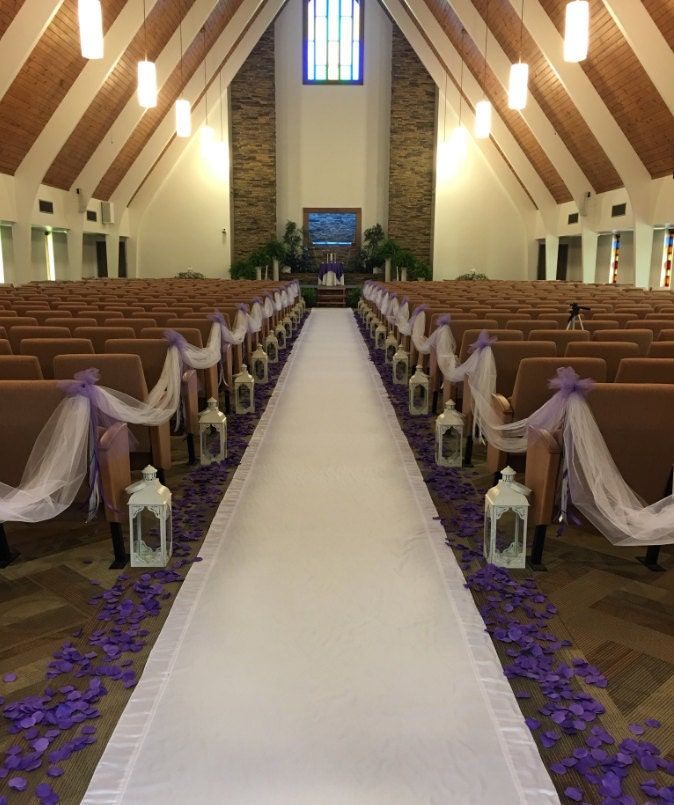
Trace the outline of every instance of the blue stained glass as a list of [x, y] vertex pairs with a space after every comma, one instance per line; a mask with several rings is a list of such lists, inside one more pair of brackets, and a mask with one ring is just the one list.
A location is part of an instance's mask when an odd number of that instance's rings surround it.
[[305, 54], [305, 81], [362, 83], [361, 1], [355, 0], [305, 0], [306, 25]]

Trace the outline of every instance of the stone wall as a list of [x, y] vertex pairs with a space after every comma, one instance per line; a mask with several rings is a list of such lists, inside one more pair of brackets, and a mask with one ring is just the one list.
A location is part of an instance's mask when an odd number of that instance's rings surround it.
[[276, 235], [276, 149], [275, 66], [274, 29], [273, 24], [261, 38], [230, 85], [231, 165], [231, 234], [232, 262], [245, 258]]
[[388, 235], [402, 247], [409, 249], [417, 258], [430, 262], [432, 253], [433, 210], [434, 206], [434, 171], [436, 100], [436, 88], [432, 79], [399, 29], [394, 24], [392, 44], [391, 115], [390, 147]]

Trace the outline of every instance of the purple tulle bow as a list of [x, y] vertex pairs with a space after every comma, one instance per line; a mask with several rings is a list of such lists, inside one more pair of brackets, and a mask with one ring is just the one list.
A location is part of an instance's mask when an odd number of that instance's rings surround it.
[[262, 299], [258, 296], [253, 299], [251, 304], [257, 304], [255, 303], [262, 305]]
[[244, 303], [237, 303], [236, 305], [236, 309], [244, 313], [248, 313], [249, 309], [248, 305]]
[[413, 324], [417, 317], [419, 315], [423, 312], [425, 312], [430, 309], [428, 305], [422, 304], [416, 307], [413, 312], [409, 320], [410, 326]]
[[470, 353], [480, 351], [492, 345], [497, 341], [497, 337], [491, 337], [487, 330], [482, 330], [474, 343], [470, 345]]
[[444, 314], [437, 319], [436, 326], [438, 327], [442, 326], [449, 325], [451, 320], [451, 315], [448, 313]]
[[549, 381], [549, 387], [561, 395], [564, 400], [575, 394], [586, 396], [594, 385], [595, 381], [591, 378], [580, 379], [579, 375], [570, 367], [561, 367], [557, 369], [557, 376]]
[[213, 314], [209, 314], [208, 319], [212, 321], [221, 325], [225, 325], [226, 323], [223, 314], [217, 309]]
[[188, 344], [188, 343], [184, 337], [173, 329], [168, 329], [164, 331], [163, 335], [170, 347], [177, 347], [180, 352], [184, 352]]
[[100, 371], [96, 368], [92, 367], [78, 372], [74, 375], [72, 380], [63, 380], [58, 382], [58, 386], [67, 396], [85, 396], [91, 401], [95, 394], [96, 384], [100, 378]]

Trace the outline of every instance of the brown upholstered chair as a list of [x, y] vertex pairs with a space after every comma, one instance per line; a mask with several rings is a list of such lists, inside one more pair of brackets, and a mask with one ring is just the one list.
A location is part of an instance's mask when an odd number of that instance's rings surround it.
[[[169, 343], [164, 339], [111, 339], [106, 342], [106, 354], [126, 354], [137, 355], [141, 361], [148, 389], [153, 389], [160, 377], [165, 361]], [[199, 417], [197, 378], [195, 370], [189, 369], [183, 372], [182, 381], [182, 390], [185, 407], [185, 428], [189, 462], [193, 464], [196, 460], [194, 444], [194, 438], [199, 435], [198, 415]]]
[[[613, 384], [597, 384], [590, 392], [587, 400], [614, 462], [628, 485], [649, 505], [671, 494], [672, 484], [672, 457], [674, 453], [674, 430], [671, 426], [671, 416], [674, 409], [674, 386], [654, 384]], [[539, 433], [529, 439], [525, 483], [532, 491], [529, 513], [529, 524], [535, 526], [530, 562], [533, 569], [543, 569], [543, 552], [547, 527], [556, 517], [556, 502], [561, 470], [561, 434]], [[659, 546], [649, 546], [642, 562], [653, 571], [661, 569], [658, 564]]]
[[608, 317], [605, 319], [601, 319], [583, 320], [583, 329], [591, 335], [598, 330], [613, 329], [619, 329], [619, 322]]
[[618, 329], [616, 330], [601, 330], [593, 334], [593, 341], [598, 341], [602, 342], [609, 341], [613, 342], [626, 341], [630, 341], [637, 344], [641, 355], [645, 357], [653, 339], [653, 334], [651, 330], [645, 329]]
[[9, 355], [13, 354], [12, 348], [10, 343], [8, 339], [4, 338], [5, 339], [0, 339], [0, 355]]
[[[128, 395], [139, 401], [147, 401], [148, 390], [141, 360], [137, 355], [125, 354], [98, 354], [94, 355], [59, 355], [54, 360], [54, 378], [59, 379], [68, 379], [73, 377], [77, 372], [91, 368], [97, 368], [100, 373], [99, 385], [104, 386]], [[147, 464], [149, 454], [151, 462], [159, 471], [163, 483], [165, 479], [165, 472], [172, 467], [170, 422], [166, 421], [163, 425], [148, 427], [137, 425], [128, 425], [132, 435], [131, 446], [131, 454], [137, 459], [134, 465], [137, 470]]]
[[649, 348], [648, 357], [653, 358], [674, 358], [674, 339], [670, 341], [658, 341], [651, 344]]
[[135, 313], [130, 315], [129, 318], [151, 318], [156, 322], [156, 326], [164, 328], [168, 326], [169, 321], [175, 317], [173, 312], [158, 311], [151, 309], [142, 313]]
[[38, 322], [35, 318], [26, 316], [15, 316], [17, 315], [8, 316], [2, 315], [0, 318], [0, 324], [5, 330], [8, 335], [14, 327], [21, 326], [38, 326]]
[[[64, 393], [55, 381], [35, 380], [2, 380], [0, 384], [0, 455], [11, 459], [0, 462], [0, 481], [15, 488], [20, 482], [29, 456], [38, 436], [64, 397]], [[128, 558], [124, 548], [122, 525], [126, 518], [125, 491], [131, 480], [129, 460], [127, 427], [122, 423], [117, 423], [105, 429], [98, 429], [98, 453], [100, 464], [101, 480], [105, 502], [104, 513], [110, 525], [115, 560], [112, 567], [124, 567]], [[0, 525], [0, 567], [5, 567], [18, 555], [10, 550], [4, 527]]]
[[557, 354], [561, 356], [565, 355], [567, 345], [572, 342], [589, 342], [591, 337], [589, 332], [582, 330], [550, 330], [536, 329], [529, 332], [529, 340], [538, 341], [551, 341], [556, 344]]
[[[470, 356], [472, 346], [484, 330], [472, 329], [468, 329], [464, 331], [462, 340], [459, 351], [459, 362], [462, 363]], [[509, 329], [496, 328], [486, 330], [490, 337], [494, 338], [499, 342], [504, 342], [521, 341], [525, 340], [522, 331]]]
[[[493, 402], [495, 412], [502, 424], [521, 420], [529, 416], [541, 407], [555, 392], [549, 388], [549, 381], [555, 377], [558, 367], [572, 367], [581, 378], [591, 378], [598, 382], [606, 382], [606, 364], [601, 358], [533, 357], [523, 359], [519, 364], [510, 396], [496, 392]], [[508, 455], [499, 450], [495, 446], [488, 444], [487, 453], [488, 470], [495, 473], [504, 468], [508, 462]]]
[[532, 330], [548, 330], [559, 329], [559, 323], [551, 319], [518, 319], [512, 318], [506, 324], [506, 329], [509, 329], [522, 331], [524, 338], [528, 340], [529, 334]]
[[654, 319], [641, 319], [634, 321], [627, 322], [626, 329], [651, 330], [653, 334], [653, 340], [657, 340], [662, 331], [666, 332], [674, 328], [674, 320], [662, 319], [658, 320]]
[[573, 342], [567, 345], [566, 354], [569, 358], [588, 357], [594, 357], [601, 358], [605, 361], [607, 370], [606, 382], [613, 382], [620, 363], [623, 358], [639, 357], [640, 353], [639, 346], [635, 343], [626, 341], [620, 342], [605, 342], [592, 341], [588, 342]]
[[9, 333], [9, 338], [14, 353], [19, 355], [21, 342], [25, 339], [42, 338], [42, 339], [55, 338], [61, 339], [70, 337], [70, 332], [69, 328], [45, 325], [43, 326], [21, 326], [13, 327]]
[[138, 339], [142, 330], [149, 327], [157, 327], [155, 319], [149, 317], [145, 318], [128, 318], [114, 319], [110, 319], [104, 322], [104, 326], [114, 326], [116, 327], [123, 326], [132, 328]]
[[100, 354], [105, 353], [105, 345], [108, 340], [113, 339], [135, 338], [135, 334], [133, 329], [128, 327], [121, 327], [87, 326], [85, 327], [79, 327], [74, 330], [73, 336], [77, 338], [83, 338], [88, 339], [92, 342], [95, 353]]
[[664, 329], [660, 331], [656, 340], [659, 341], [674, 341], [674, 328], [669, 329]]
[[38, 360], [35, 356], [21, 355], [0, 355], [0, 380], [41, 380], [43, 377]]
[[79, 327], [93, 327], [97, 326], [97, 322], [95, 318], [75, 317], [68, 318], [53, 318], [47, 319], [46, 324], [49, 326], [55, 326], [64, 327], [68, 329], [71, 335], [74, 335], [74, 330]]
[[59, 317], [60, 319], [73, 317], [71, 311], [65, 311], [61, 310], [57, 311], [50, 309], [38, 309], [27, 311], [27, 315], [35, 319], [39, 325], [45, 325], [49, 323], [48, 320], [54, 318]]
[[674, 385], [674, 359], [660, 358], [624, 358], [620, 363], [615, 379], [615, 383], [636, 383], [667, 384]]
[[53, 379], [53, 362], [56, 355], [71, 354], [95, 354], [91, 342], [85, 339], [71, 338], [34, 338], [22, 340], [19, 351], [23, 355], [34, 355], [39, 362], [44, 379]]
[[[107, 326], [106, 322], [112, 319], [118, 320], [123, 318], [123, 314], [120, 312], [116, 312], [104, 310], [95, 310], [88, 309], [79, 311], [76, 316], [96, 320], [98, 326]], [[124, 325], [119, 325], [115, 322], [115, 323], [108, 326], [123, 326]]]

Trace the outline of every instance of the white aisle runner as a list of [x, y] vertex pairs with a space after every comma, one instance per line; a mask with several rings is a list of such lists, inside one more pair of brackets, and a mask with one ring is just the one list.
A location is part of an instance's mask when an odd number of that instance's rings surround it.
[[444, 547], [444, 533], [433, 519], [435, 511], [349, 310], [313, 311], [237, 474], [220, 507], [201, 552], [206, 561], [193, 566], [157, 642], [144, 673], [106, 749], [83, 802], [88, 803], [273, 805], [372, 805], [558, 803], [558, 799], [450, 551]]

